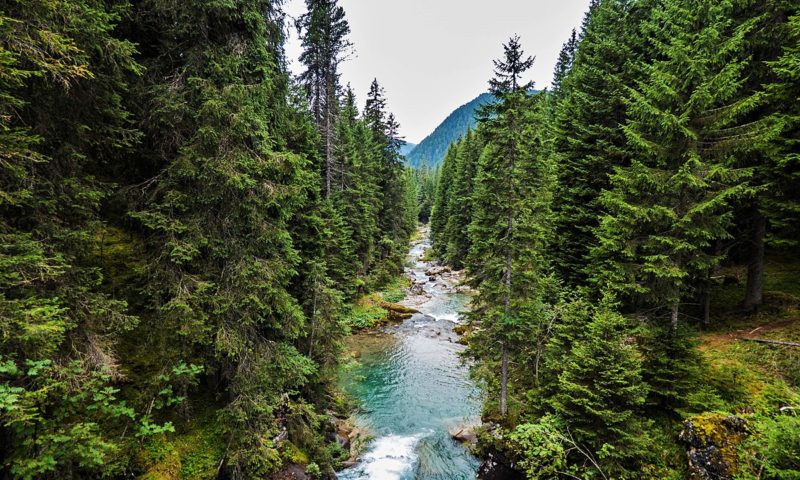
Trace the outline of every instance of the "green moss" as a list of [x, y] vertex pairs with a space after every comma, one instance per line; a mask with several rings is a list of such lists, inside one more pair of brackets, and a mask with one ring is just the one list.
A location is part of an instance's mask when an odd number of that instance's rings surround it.
[[225, 453], [224, 434], [223, 430], [216, 420], [216, 408], [208, 405], [204, 410], [198, 411], [192, 416], [192, 420], [181, 425], [177, 433], [160, 435], [149, 439], [145, 442], [139, 456], [139, 462], [145, 472], [140, 478], [144, 480], [184, 480], [195, 479], [199, 480], [216, 478], [218, 467]]
[[349, 311], [345, 317], [345, 323], [353, 330], [360, 330], [372, 328], [381, 323], [385, 320], [387, 313], [380, 305], [379, 300], [377, 300], [373, 294], [362, 298], [350, 307]]
[[290, 442], [286, 442], [284, 445], [284, 449], [282, 455], [286, 463], [302, 465], [306, 465], [310, 463], [310, 460], [307, 454], [294, 444]]
[[[734, 473], [738, 471], [739, 455], [739, 447], [748, 435], [746, 428], [740, 428], [732, 421], [732, 417], [719, 413], [707, 413], [690, 418], [688, 427], [697, 442], [703, 445], [713, 445], [717, 447], [721, 455], [721, 459], [727, 467], [727, 472]], [[736, 419], [741, 423], [741, 419]]]

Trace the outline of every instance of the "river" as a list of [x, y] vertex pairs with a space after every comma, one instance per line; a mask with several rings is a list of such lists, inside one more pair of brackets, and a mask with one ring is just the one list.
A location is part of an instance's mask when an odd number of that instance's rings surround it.
[[426, 249], [431, 248], [426, 229], [421, 240], [412, 244], [406, 274], [423, 288], [415, 294], [410, 293], [402, 303], [421, 311], [401, 324], [388, 326], [377, 332], [354, 335], [347, 344], [359, 357], [359, 363], [342, 374], [342, 383], [345, 390], [359, 401], [361, 407], [355, 421], [359, 427], [372, 432], [374, 438], [361, 456], [358, 465], [338, 473], [339, 479], [348, 480], [445, 480], [474, 479], [479, 463], [467, 450], [451, 438], [449, 431], [478, 422], [481, 403], [480, 391], [471, 381], [459, 355], [463, 348], [452, 328], [460, 322], [460, 314], [468, 305], [468, 296], [456, 291], [458, 275], [446, 273], [430, 281], [426, 272], [432, 265], [420, 259]]

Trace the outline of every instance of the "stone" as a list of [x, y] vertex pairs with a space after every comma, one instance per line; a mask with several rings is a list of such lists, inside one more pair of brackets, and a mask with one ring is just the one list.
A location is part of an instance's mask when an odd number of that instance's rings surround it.
[[477, 444], [478, 439], [473, 426], [464, 426], [453, 429], [449, 432], [451, 437], [455, 440], [461, 443], [466, 444], [473, 446]]
[[693, 417], [685, 421], [683, 430], [678, 438], [688, 446], [686, 452], [690, 479], [695, 480], [722, 480], [734, 478], [738, 471], [738, 447], [749, 434], [746, 421], [740, 417], [723, 415], [718, 413], [709, 413]]
[[290, 464], [285, 466], [279, 471], [271, 477], [274, 480], [312, 480], [312, 477], [307, 474], [304, 467], [300, 465], [296, 464]]
[[452, 270], [450, 267], [446, 266], [436, 266], [438, 267], [433, 267], [429, 269], [426, 271], [426, 275], [430, 277], [434, 277], [442, 274], [451, 272]]

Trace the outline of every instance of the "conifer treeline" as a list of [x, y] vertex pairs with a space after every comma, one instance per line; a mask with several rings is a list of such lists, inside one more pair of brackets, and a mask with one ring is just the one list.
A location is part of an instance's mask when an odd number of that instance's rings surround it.
[[[726, 262], [749, 263], [744, 310], [753, 312], [762, 304], [765, 242], [776, 247], [797, 244], [798, 146], [798, 5], [793, 1], [594, 0], [582, 26], [563, 46], [551, 91], [531, 95], [523, 77], [530, 64], [516, 37], [507, 44], [490, 85], [500, 102], [486, 111], [477, 128], [452, 146], [441, 169], [431, 219], [431, 237], [440, 259], [467, 270], [469, 282], [478, 289], [470, 314], [469, 354], [477, 360], [475, 372], [489, 387], [485, 415], [501, 426], [482, 440], [503, 453], [531, 478], [680, 478], [685, 460], [677, 441], [682, 415], [725, 408], [725, 389], [702, 383], [704, 364], [694, 348], [690, 331], [711, 321], [710, 295], [718, 284], [716, 270]], [[747, 465], [758, 478], [791, 478], [800, 471], [794, 447], [774, 451], [775, 441], [798, 445], [797, 436], [784, 436], [798, 422], [779, 413], [782, 397], [772, 407], [760, 410], [754, 428], [774, 450], [750, 450]]]
[[386, 109], [384, 92], [375, 81], [360, 113], [352, 90], [340, 88], [337, 67], [347, 46], [348, 25], [335, 1], [307, 1], [309, 12], [299, 21], [307, 70], [297, 85], [287, 72], [283, 49], [286, 22], [277, 0], [227, 2], [150, 0], [136, 2], [94, 0], [8, 1], [0, 3], [0, 457], [1, 478], [127, 478], [161, 467], [188, 478], [264, 478], [304, 454], [328, 474], [339, 452], [324, 440], [330, 424], [321, 414], [331, 406], [329, 388], [346, 326], [341, 320], [350, 300], [399, 273], [406, 243], [416, 221], [416, 177], [404, 171], [398, 152], [397, 122]]

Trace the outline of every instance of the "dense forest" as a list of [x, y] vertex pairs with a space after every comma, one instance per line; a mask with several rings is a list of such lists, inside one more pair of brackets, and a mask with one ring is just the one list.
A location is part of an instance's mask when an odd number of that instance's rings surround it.
[[525, 76], [532, 63], [516, 36], [505, 45], [489, 87], [499, 102], [482, 110], [479, 125], [450, 149], [441, 168], [431, 221], [433, 245], [442, 261], [467, 271], [469, 284], [478, 291], [468, 315], [468, 355], [476, 361], [472, 372], [487, 385], [481, 449], [527, 478], [708, 478], [779, 479], [800, 478], [800, 381], [798, 251], [799, 204], [798, 133], [800, 81], [800, 10], [794, 1], [595, 0], [581, 27], [563, 46], [550, 91], [530, 95]]
[[417, 225], [416, 176], [406, 172], [397, 150], [403, 143], [380, 84], [374, 81], [361, 111], [351, 90], [341, 86], [338, 67], [349, 47], [349, 28], [342, 9], [333, 0], [307, 0], [308, 12], [295, 22], [302, 38], [304, 73], [295, 81], [288, 72], [283, 44], [290, 25], [276, 0], [208, 1], [9, 0], [0, 3], [0, 367], [0, 478], [264, 478], [299, 458], [312, 459], [309, 469], [329, 473], [340, 452], [326, 440], [325, 410], [336, 407], [331, 388], [341, 339], [349, 331], [342, 319], [356, 295], [374, 289], [401, 271], [408, 238]]
[[[404, 260], [419, 224], [428, 224], [437, 261], [464, 272], [474, 294], [464, 327], [465, 360], [486, 394], [476, 453], [509, 470], [493, 478], [563, 479], [800, 478], [800, 143], [800, 7], [796, 0], [592, 0], [582, 26], [564, 43], [550, 90], [536, 91], [526, 76], [533, 63], [516, 35], [504, 45], [487, 92], [452, 120], [461, 138], [450, 146], [452, 132], [434, 148], [446, 153], [441, 167], [403, 159], [399, 122], [387, 108], [387, 94], [376, 79], [360, 101], [340, 73], [353, 47], [346, 13], [336, 0], [305, 0], [305, 14], [288, 19], [281, 0], [1, 0], [0, 5], [0, 479], [233, 479], [331, 478], [352, 454], [337, 441], [335, 420], [353, 410], [337, 383], [346, 337], [378, 317], [362, 300], [403, 282]], [[285, 47], [291, 30], [300, 35], [302, 74], [291, 75]]]

